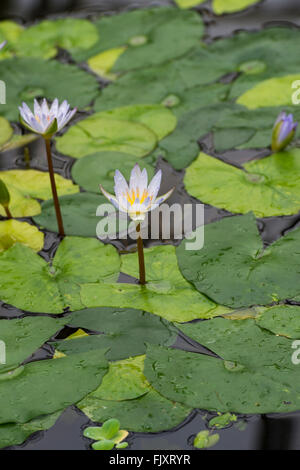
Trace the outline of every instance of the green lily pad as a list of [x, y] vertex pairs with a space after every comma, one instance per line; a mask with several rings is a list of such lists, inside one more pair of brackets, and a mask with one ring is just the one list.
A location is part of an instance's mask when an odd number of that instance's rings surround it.
[[[0, 269], [2, 280], [0, 288], [0, 299], [21, 309], [33, 312], [56, 313], [62, 313], [65, 308], [69, 307], [75, 310], [83, 307], [80, 297], [80, 284], [86, 282], [99, 282], [116, 280], [119, 273], [119, 257], [117, 251], [110, 245], [104, 245], [95, 239], [91, 239], [75, 237], [67, 237], [60, 244], [51, 264], [47, 263], [31, 249], [23, 245], [17, 244], [0, 255]], [[35, 279], [39, 279], [38, 284]]]
[[163, 397], [154, 390], [138, 398], [130, 400], [118, 401], [94, 399], [93, 396], [88, 396], [77, 405], [92, 421], [101, 423], [112, 416], [118, 416], [122, 427], [135, 432], [158, 432], [173, 428], [181, 423], [190, 413], [191, 409], [179, 403], [175, 403]]
[[257, 217], [265, 217], [294, 214], [299, 211], [300, 203], [300, 149], [281, 152], [258, 160], [246, 163], [243, 170], [201, 152], [197, 159], [187, 168], [184, 180], [185, 187], [189, 194], [205, 203], [236, 213], [246, 213], [252, 210]]
[[220, 105], [216, 105], [209, 108], [203, 108], [197, 109], [183, 115], [180, 119], [177, 127], [174, 132], [159, 143], [158, 149], [155, 150], [154, 154], [163, 156], [176, 170], [183, 169], [195, 159], [199, 152], [199, 146], [197, 142], [199, 138], [210, 132], [220, 113], [224, 111], [224, 107]]
[[[133, 305], [137, 308], [156, 314], [170, 321], [177, 321], [184, 322], [199, 318], [209, 318], [227, 312], [223, 307], [217, 305], [206, 297], [195, 290], [182, 276], [179, 271], [175, 254], [175, 246], [158, 246], [144, 250], [147, 282], [145, 286], [130, 284], [85, 284], [81, 286], [81, 300], [86, 307], [109, 306], [125, 307], [129, 308]], [[134, 277], [138, 277], [138, 261], [137, 254], [122, 255], [121, 271]]]
[[2, 380], [0, 384], [1, 396], [0, 400], [1, 406], [0, 423], [24, 423], [36, 417], [55, 412], [75, 403], [80, 400], [98, 386], [107, 370], [107, 363], [104, 356], [105, 350], [98, 350], [59, 359], [43, 360], [26, 364], [23, 371], [15, 378], [8, 380]]
[[[1, 180], [5, 183], [9, 191], [11, 199], [9, 207], [13, 216], [16, 217], [29, 217], [40, 213], [41, 210], [40, 205], [37, 201], [31, 198], [43, 199], [43, 200], [52, 198], [52, 194], [49, 175], [48, 172], [44, 172], [36, 170], [28, 169], [26, 170], [15, 170], [1, 171], [0, 176]], [[77, 193], [79, 190], [78, 186], [74, 185], [71, 180], [66, 179], [55, 173], [55, 178], [58, 194], [58, 195], [71, 194]], [[4, 209], [0, 206], [0, 215], [5, 215]]]
[[0, 109], [0, 115], [12, 121], [17, 121], [19, 116], [18, 106], [24, 101], [32, 107], [34, 98], [46, 97], [49, 101], [57, 98], [61, 101], [65, 99], [69, 102], [72, 107], [84, 108], [95, 98], [98, 92], [98, 84], [96, 79], [84, 71], [73, 65], [63, 64], [56, 61], [46, 61], [36, 58], [16, 58], [0, 61], [0, 78], [8, 85], [6, 91], [6, 104], [1, 104]]
[[144, 362], [145, 356], [138, 356], [134, 358], [131, 358], [116, 362], [110, 363], [108, 372], [104, 377], [102, 382], [98, 389], [93, 392], [92, 396], [97, 399], [121, 401], [138, 398], [150, 391], [150, 385], [143, 374]]
[[[277, 117], [282, 110], [280, 107], [263, 108], [259, 108], [255, 110], [248, 110], [240, 106], [233, 106], [233, 107], [225, 109], [215, 121], [212, 126], [214, 133], [214, 144], [216, 151], [221, 152], [228, 149], [237, 148], [256, 148], [269, 147], [271, 143], [272, 130]], [[296, 120], [300, 119], [300, 112], [297, 107], [286, 107], [285, 110], [288, 114], [293, 113]], [[296, 138], [300, 136], [300, 132], [297, 128], [296, 134]]]
[[8, 58], [12, 56], [14, 52], [16, 43], [17, 43], [20, 36], [23, 30], [23, 27], [17, 23], [9, 20], [5, 20], [0, 22], [0, 43], [7, 41], [5, 48], [0, 51], [0, 60]]
[[33, 57], [38, 57], [46, 59], [52, 58], [56, 56], [59, 48], [67, 49], [72, 54], [81, 50], [89, 49], [98, 39], [98, 32], [96, 26], [88, 20], [75, 18], [64, 18], [50, 21], [44, 20], [25, 29], [19, 37], [16, 47], [16, 52], [18, 56]]
[[102, 332], [103, 334], [78, 337], [71, 339], [57, 341], [52, 344], [57, 350], [68, 355], [84, 351], [88, 351], [92, 349], [109, 348], [106, 357], [110, 360], [118, 360], [140, 355], [144, 354], [146, 349], [146, 342], [164, 345], [170, 345], [174, 342], [178, 332], [167, 322], [149, 313], [129, 308], [128, 309], [112, 308], [95, 308], [75, 312], [66, 318], [68, 325], [74, 327], [83, 328], [94, 331]]
[[4, 370], [8, 371], [17, 366], [31, 355], [59, 330], [66, 323], [66, 319], [55, 319], [47, 317], [24, 317], [26, 318], [7, 320], [1, 319], [1, 340], [6, 344], [6, 363], [0, 366], [0, 375]]
[[214, 352], [222, 359], [209, 356], [156, 346], [148, 346], [145, 364], [145, 374], [150, 383], [160, 393], [170, 400], [175, 400], [192, 407], [214, 411], [229, 412], [235, 412], [244, 414], [282, 412], [299, 410], [300, 395], [299, 390], [298, 369], [291, 361], [292, 341], [273, 335], [269, 332], [261, 329], [252, 319], [242, 320], [229, 320], [221, 318], [180, 326], [181, 330], [189, 336]]
[[[113, 375], [111, 370], [106, 376], [107, 380], [104, 384], [104, 390], [100, 387], [96, 390], [85, 397], [77, 406], [92, 420], [96, 422], [102, 422], [114, 416], [118, 416], [121, 426], [128, 430], [138, 432], [157, 432], [174, 427], [180, 423], [190, 413], [190, 409], [178, 403], [171, 402], [159, 394], [153, 389], [147, 385], [147, 381], [143, 375], [143, 362], [144, 358], [142, 357], [126, 363], [126, 369], [124, 369], [125, 363], [117, 365]], [[117, 382], [123, 387], [123, 394], [121, 390], [115, 396], [119, 399], [102, 399], [103, 392], [107, 394], [110, 398], [114, 397], [114, 384], [108, 384], [109, 377], [113, 380], [121, 373], [121, 382]], [[127, 378], [127, 385], [123, 382]], [[130, 368], [127, 366], [131, 364]]]
[[225, 218], [218, 222], [205, 225], [205, 245], [200, 251], [191, 251], [185, 250], [185, 241], [177, 249], [178, 262], [182, 273], [199, 291], [220, 304], [236, 308], [257, 305], [265, 305], [278, 301], [295, 297], [300, 294], [299, 281], [298, 257], [300, 234], [299, 228], [290, 232], [265, 249], [259, 234], [254, 216], [250, 214], [239, 216]]
[[260, 327], [270, 331], [276, 335], [285, 336], [289, 338], [300, 339], [300, 310], [298, 306], [286, 305], [282, 305], [280, 306], [275, 306], [265, 310], [262, 314], [256, 317], [256, 322]]
[[5, 118], [1, 117], [0, 118], [0, 146], [2, 147], [6, 142], [10, 140], [13, 134], [13, 130], [9, 123]]
[[[100, 219], [96, 214], [97, 208], [99, 205], [108, 204], [107, 200], [101, 194], [85, 193], [81, 193], [75, 194], [68, 196], [59, 197], [60, 206], [64, 223], [65, 234], [70, 235], [86, 237], [95, 237], [97, 225]], [[54, 232], [58, 232], [57, 223], [53, 199], [42, 204], [42, 211], [40, 215], [34, 217], [34, 221], [42, 227]], [[124, 221], [120, 219], [120, 223], [117, 228], [121, 231], [126, 229], [128, 224], [126, 218]], [[113, 205], [111, 210], [114, 211]]]
[[[126, 47], [125, 51], [121, 54], [112, 68], [112, 72], [121, 73], [133, 69], [160, 64], [183, 55], [196, 45], [203, 35], [203, 23], [201, 18], [196, 12], [183, 11], [173, 8], [161, 8], [139, 9], [112, 16], [105, 16], [99, 19], [95, 24], [99, 31], [99, 40], [92, 48], [73, 55], [75, 59], [82, 61], [114, 48]], [[179, 36], [181, 40], [177, 41]]]
[[125, 121], [105, 118], [98, 114], [94, 114], [73, 126], [61, 137], [56, 138], [56, 146], [59, 152], [71, 156], [75, 158], [79, 158], [102, 151], [111, 151], [127, 153], [131, 154], [137, 157], [141, 157], [151, 152], [156, 147], [156, 137], [153, 131], [144, 125], [136, 122]]
[[61, 412], [57, 412], [40, 418], [36, 418], [26, 423], [20, 424], [15, 424], [9, 423], [0, 425], [0, 448], [9, 446], [22, 444], [30, 435], [39, 431], [43, 431], [48, 429], [52, 427], [60, 416]]
[[213, 5], [213, 10], [217, 15], [221, 15], [225, 13], [231, 13], [243, 10], [258, 2], [260, 0], [213, 0], [212, 7]]
[[190, 75], [185, 76], [185, 68], [188, 68], [185, 63], [183, 58], [179, 60], [166, 63], [166, 64], [148, 69], [130, 72], [121, 77], [112, 84], [102, 90], [99, 96], [95, 101], [95, 109], [98, 111], [110, 110], [113, 106], [117, 107], [119, 106], [138, 105], [141, 103], [161, 104], [171, 109], [174, 114], [179, 117], [184, 113], [202, 107], [223, 102], [226, 98], [230, 88], [230, 84], [214, 83], [203, 85], [201, 81], [201, 71], [195, 72], [195, 65], [190, 64]]
[[172, 132], [176, 126], [177, 120], [173, 112], [160, 104], [152, 105], [139, 105], [122, 107], [100, 112], [94, 115], [95, 118], [99, 118], [108, 119], [130, 121], [143, 124], [156, 134], [158, 140], [160, 140]]
[[12, 246], [16, 243], [21, 243], [31, 248], [35, 251], [39, 251], [42, 250], [44, 243], [44, 234], [38, 230], [35, 226], [31, 225], [26, 222], [22, 222], [11, 219], [12, 220], [0, 221], [0, 253], [5, 250], [6, 250]]
[[[101, 184], [108, 191], [112, 193], [114, 192], [114, 174], [116, 169], [119, 169], [128, 182], [129, 180], [131, 171], [136, 162], [136, 157], [131, 155], [117, 152], [100, 152], [77, 160], [72, 168], [72, 177], [77, 184], [87, 191], [93, 192], [99, 194], [99, 185]], [[154, 176], [154, 167], [144, 160], [139, 160], [140, 165], [142, 168], [146, 168], [149, 180]]]
[[277, 77], [262, 81], [239, 97], [237, 101], [238, 104], [245, 106], [249, 109], [255, 109], [263, 107], [280, 106], [292, 106], [292, 83], [299, 79], [299, 74], [293, 74], [282, 77]]

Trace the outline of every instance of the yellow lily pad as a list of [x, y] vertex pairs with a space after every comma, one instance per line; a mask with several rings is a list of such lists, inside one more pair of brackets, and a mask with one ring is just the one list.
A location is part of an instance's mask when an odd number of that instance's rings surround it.
[[183, 9], [187, 9], [193, 7], [202, 3], [207, 0], [175, 0], [175, 2], [179, 7], [179, 8]]
[[231, 13], [239, 11], [241, 11], [258, 2], [258, 0], [213, 0], [213, 10], [217, 15], [221, 15], [225, 13]]
[[23, 27], [19, 25], [19, 24], [9, 20], [5, 20], [0, 22], [0, 43], [7, 41], [6, 46], [0, 52], [0, 59], [5, 59], [13, 56], [14, 51], [14, 47], [18, 40], [23, 30]]
[[293, 92], [292, 83], [299, 80], [300, 74], [293, 74], [281, 77], [273, 78], [262, 81], [249, 90], [244, 93], [238, 98], [237, 103], [245, 106], [249, 109], [255, 109], [265, 107], [293, 105], [292, 98]]
[[12, 246], [16, 243], [21, 243], [31, 248], [35, 251], [39, 251], [43, 248], [44, 242], [44, 234], [37, 229], [38, 228], [26, 222], [21, 222], [16, 220], [10, 219], [12, 220], [0, 221], [0, 252], [4, 251]]
[[92, 57], [88, 60], [88, 64], [92, 71], [102, 77], [112, 81], [117, 78], [117, 74], [110, 72], [112, 68], [120, 56], [126, 49], [125, 45], [124, 47], [119, 47], [110, 49], [100, 53]]
[[0, 147], [4, 145], [6, 142], [10, 140], [13, 134], [13, 130], [10, 124], [5, 118], [1, 117], [0, 118]]
[[[52, 194], [49, 176], [48, 172], [44, 172], [30, 169], [31, 170], [10, 170], [0, 172], [0, 177], [6, 185], [9, 191], [11, 199], [10, 206], [10, 211], [14, 217], [30, 217], [39, 214], [41, 211], [40, 203], [33, 198], [45, 200], [52, 198]], [[64, 178], [56, 173], [55, 178], [59, 197], [60, 196], [68, 194], [73, 194], [79, 192], [79, 187], [70, 180]], [[5, 216], [4, 208], [0, 207], [0, 215]]]

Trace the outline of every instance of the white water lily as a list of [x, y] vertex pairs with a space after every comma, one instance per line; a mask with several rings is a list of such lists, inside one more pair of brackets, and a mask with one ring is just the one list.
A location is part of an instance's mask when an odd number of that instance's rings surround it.
[[43, 99], [40, 105], [36, 99], [34, 101], [34, 108], [33, 113], [27, 104], [23, 102], [21, 107], [19, 107], [21, 121], [23, 125], [33, 132], [45, 136], [52, 135], [63, 128], [72, 118], [76, 112], [77, 108], [70, 110], [70, 106], [66, 99], [59, 106], [59, 101], [55, 98], [50, 108], [46, 99]]
[[119, 210], [128, 214], [132, 220], [139, 222], [144, 220], [147, 212], [156, 208], [168, 198], [173, 193], [174, 187], [164, 195], [157, 197], [161, 182], [162, 173], [159, 169], [148, 186], [148, 175], [146, 169], [141, 170], [138, 164], [136, 164], [131, 172], [130, 181], [128, 186], [125, 178], [119, 170], [116, 169], [114, 179], [115, 183], [114, 187], [115, 195], [108, 193], [100, 184], [100, 188], [105, 197]]

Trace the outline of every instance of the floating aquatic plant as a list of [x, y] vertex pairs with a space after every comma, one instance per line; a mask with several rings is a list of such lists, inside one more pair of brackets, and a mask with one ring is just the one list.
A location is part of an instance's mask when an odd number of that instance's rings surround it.
[[42, 136], [45, 142], [47, 157], [49, 173], [57, 221], [60, 236], [65, 235], [62, 217], [58, 197], [54, 173], [51, 150], [51, 139], [55, 133], [61, 130], [72, 118], [76, 112], [76, 108], [70, 111], [70, 105], [65, 99], [60, 106], [57, 98], [56, 97], [50, 108], [45, 98], [40, 104], [34, 99], [34, 114], [24, 101], [21, 108], [19, 106], [21, 123], [28, 129], [33, 132]]
[[209, 448], [215, 445], [219, 441], [220, 437], [217, 433], [213, 434], [209, 431], [207, 430], [203, 430], [198, 433], [195, 438], [193, 442], [194, 447], [199, 448], [197, 449]]
[[91, 439], [97, 441], [92, 444], [92, 448], [95, 450], [111, 450], [115, 447], [118, 449], [123, 449], [129, 446], [127, 442], [122, 442], [128, 435], [128, 431], [124, 430], [120, 430], [120, 424], [119, 420], [115, 419], [110, 419], [105, 421], [101, 427], [89, 427], [84, 430], [84, 436]]
[[282, 150], [287, 147], [292, 140], [295, 134], [298, 124], [298, 122], [295, 122], [292, 114], [286, 114], [285, 112], [281, 112], [278, 116], [277, 120], [275, 122], [273, 130], [272, 139], [272, 149], [274, 152], [278, 152]]
[[100, 188], [105, 197], [120, 211], [128, 214], [131, 219], [136, 223], [136, 229], [138, 236], [137, 241], [139, 260], [139, 264], [140, 284], [144, 285], [146, 282], [144, 257], [143, 248], [143, 242], [141, 236], [141, 222], [145, 219], [147, 212], [154, 210], [171, 195], [174, 189], [173, 188], [162, 196], [157, 197], [161, 182], [162, 173], [159, 169], [148, 186], [148, 175], [146, 169], [141, 170], [137, 163], [131, 172], [129, 187], [121, 172], [116, 170], [114, 178], [115, 184], [114, 188], [115, 196], [109, 193], [100, 184]]

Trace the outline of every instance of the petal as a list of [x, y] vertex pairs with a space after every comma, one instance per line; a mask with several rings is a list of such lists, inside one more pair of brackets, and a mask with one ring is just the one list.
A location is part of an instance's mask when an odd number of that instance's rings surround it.
[[119, 170], [117, 170], [115, 171], [114, 180], [115, 184], [114, 189], [116, 195], [118, 199], [119, 199], [127, 193], [129, 189], [126, 180], [122, 174]]
[[274, 128], [275, 128], [277, 124], [281, 121], [283, 121], [286, 117], [286, 113], [282, 111], [283, 112], [280, 112], [274, 124]]
[[49, 115], [49, 109], [48, 104], [46, 99], [44, 98], [41, 105], [41, 109], [42, 113], [46, 116]]
[[156, 198], [153, 204], [157, 206], [158, 205], [162, 204], [165, 200], [169, 198], [173, 192], [175, 188], [174, 186], [173, 188], [163, 195], [160, 196]]
[[131, 191], [136, 189], [139, 188], [139, 184], [141, 179], [141, 172], [140, 168], [138, 164], [137, 165], [136, 163], [131, 172], [129, 186], [129, 190]]
[[278, 137], [278, 141], [279, 143], [285, 140], [293, 130], [291, 123], [288, 121], [284, 121], [281, 126], [279, 132]]
[[57, 116], [59, 105], [59, 103], [57, 98], [56, 97], [52, 103], [50, 110], [50, 114], [54, 115], [56, 118]]
[[73, 117], [77, 111], [77, 108], [72, 109], [74, 110], [68, 112], [67, 114], [62, 120], [58, 121], [58, 130], [61, 130]]
[[117, 200], [115, 196], [105, 190], [101, 184], [100, 185], [100, 189], [105, 197], [112, 203], [118, 207], [119, 209], [119, 205]]
[[155, 175], [151, 181], [148, 187], [148, 193], [153, 202], [154, 201], [160, 188], [161, 183], [162, 173], [160, 169]]
[[41, 108], [37, 100], [35, 98], [34, 101], [34, 115], [40, 117], [42, 113]]

